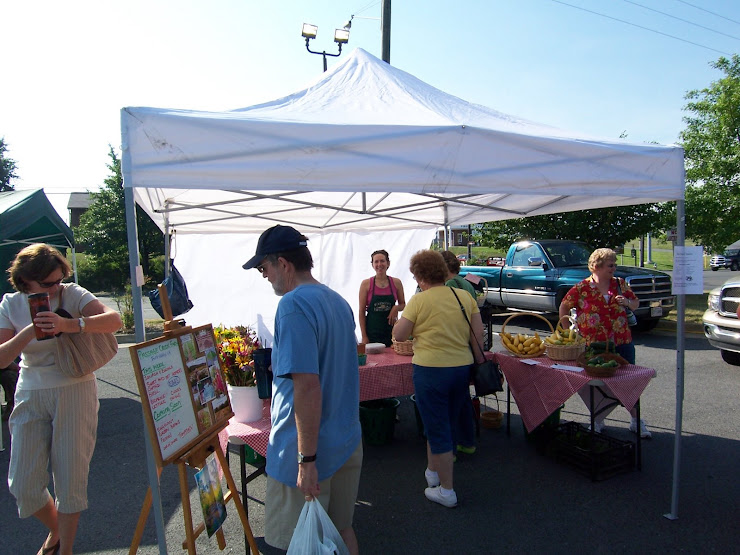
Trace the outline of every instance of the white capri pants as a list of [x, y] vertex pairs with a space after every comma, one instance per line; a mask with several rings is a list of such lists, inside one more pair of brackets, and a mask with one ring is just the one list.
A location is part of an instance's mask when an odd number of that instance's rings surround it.
[[94, 378], [74, 384], [50, 389], [16, 391], [15, 406], [9, 424], [11, 435], [11, 452], [8, 482], [10, 491], [16, 499], [20, 518], [25, 518], [32, 515], [46, 505], [50, 497], [48, 469], [50, 461], [57, 509], [61, 513], [76, 513], [88, 508], [87, 491], [89, 467], [96, 441], [99, 403], [97, 396], [97, 384]]

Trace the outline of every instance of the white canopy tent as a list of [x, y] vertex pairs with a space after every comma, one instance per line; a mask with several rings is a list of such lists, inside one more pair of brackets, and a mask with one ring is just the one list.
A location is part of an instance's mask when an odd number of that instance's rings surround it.
[[[122, 109], [122, 164], [129, 222], [133, 222], [133, 199], [166, 231], [176, 231], [177, 266], [186, 279], [195, 307], [188, 315], [189, 323], [239, 323], [257, 325], [261, 333], [269, 333], [277, 299], [256, 272], [244, 272], [240, 267], [254, 252], [258, 234], [277, 222], [292, 225], [309, 236], [318, 278], [340, 292], [356, 308], [360, 278], [371, 276], [370, 253], [380, 247], [391, 251], [391, 273], [408, 282], [407, 260], [411, 253], [430, 244], [438, 227], [602, 207], [679, 200], [679, 243], [683, 244], [684, 165], [682, 148], [596, 139], [526, 121], [453, 97], [378, 59], [358, 48], [306, 89], [274, 101], [233, 111], [219, 112], [130, 107]], [[138, 260], [134, 225], [128, 227], [133, 281]], [[140, 289], [134, 287], [138, 341], [144, 338], [140, 306]], [[682, 350], [679, 346], [679, 366], [682, 374]]]
[[[590, 208], [683, 199], [683, 154], [680, 148], [587, 138], [523, 120], [453, 97], [358, 49], [309, 87], [282, 99], [238, 110], [219, 113], [149, 108], [122, 109], [124, 186], [133, 190], [137, 202], [165, 230], [176, 230], [178, 267], [186, 278], [196, 307], [187, 317], [193, 321], [256, 324], [261, 313], [273, 314], [275, 301], [245, 296], [221, 303], [211, 276], [258, 288], [258, 278], [241, 271], [238, 261], [250, 257], [255, 248], [249, 238], [277, 222], [293, 225], [311, 237], [319, 278], [342, 293], [354, 306], [359, 280], [369, 274], [369, 254], [378, 247], [391, 251], [392, 271], [412, 287], [405, 262], [411, 252], [430, 245], [434, 228]], [[414, 235], [389, 233], [416, 230]]]

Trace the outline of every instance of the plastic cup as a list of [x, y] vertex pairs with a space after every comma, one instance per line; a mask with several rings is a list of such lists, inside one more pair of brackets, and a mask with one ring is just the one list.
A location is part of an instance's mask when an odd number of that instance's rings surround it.
[[[36, 293], [28, 296], [28, 300], [32, 321], [39, 312], [46, 312], [50, 311], [49, 293]], [[37, 341], [40, 341], [50, 339], [54, 337], [54, 333], [49, 333], [41, 329], [34, 322], [34, 329]]]

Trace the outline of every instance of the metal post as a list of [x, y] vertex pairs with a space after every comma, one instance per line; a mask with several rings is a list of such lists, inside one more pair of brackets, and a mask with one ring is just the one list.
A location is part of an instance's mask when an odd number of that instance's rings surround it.
[[382, 14], [381, 23], [382, 45], [382, 60], [389, 64], [390, 64], [390, 49], [391, 27], [391, 0], [382, 0]]
[[[124, 194], [130, 267], [130, 273], [136, 336], [136, 341], [141, 342], [145, 340], [141, 286], [137, 282], [137, 268], [139, 264], [138, 237], [133, 189], [124, 186]], [[154, 513], [158, 544], [160, 555], [167, 555], [167, 549], [164, 518], [161, 503], [159, 480], [156, 464], [147, 432], [145, 427], [144, 438], [147, 456], [147, 463], [149, 482], [152, 494], [152, 509]], [[124, 147], [122, 159], [122, 170], [125, 183], [130, 177], [129, 171], [130, 165], [130, 152]]]
[[472, 225], [468, 224], [468, 239], [467, 243], [468, 247], [467, 251], [468, 257], [468, 264], [472, 264]]
[[[676, 370], [676, 404], [674, 450], [672, 490], [671, 512], [664, 515], [668, 520], [678, 520], [678, 503], [680, 476], [681, 442], [682, 428], [682, 417], [684, 393], [684, 370], [685, 348], [685, 295], [680, 293], [677, 297], [677, 321]], [[685, 246], [685, 208], [684, 199], [677, 200], [677, 239], [674, 245]]]

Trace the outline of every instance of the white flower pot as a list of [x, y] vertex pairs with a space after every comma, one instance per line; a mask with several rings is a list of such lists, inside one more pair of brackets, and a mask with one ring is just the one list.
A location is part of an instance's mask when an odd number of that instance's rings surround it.
[[227, 384], [228, 393], [231, 401], [231, 406], [235, 416], [236, 421], [242, 423], [250, 423], [262, 419], [263, 400], [259, 398], [257, 386], [232, 386]]

